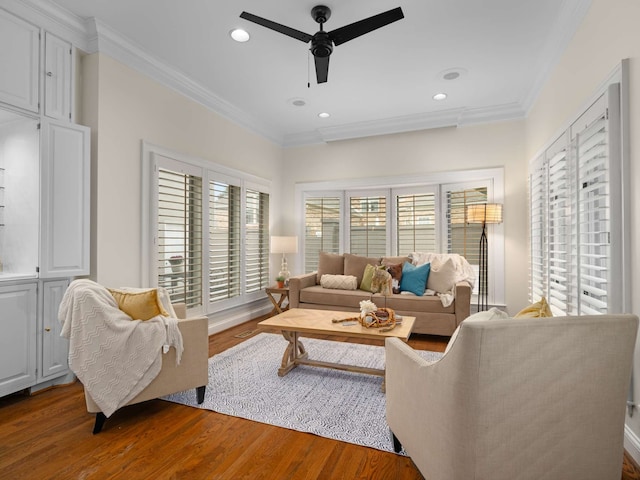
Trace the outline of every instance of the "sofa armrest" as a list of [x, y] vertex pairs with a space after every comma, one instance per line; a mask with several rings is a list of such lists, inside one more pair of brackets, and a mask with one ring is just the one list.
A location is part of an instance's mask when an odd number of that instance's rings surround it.
[[291, 308], [298, 308], [300, 301], [300, 291], [305, 288], [316, 285], [316, 272], [312, 272], [310, 273], [296, 276], [289, 278], [289, 303]]
[[467, 318], [470, 314], [471, 288], [469, 283], [465, 281], [461, 281], [456, 284], [455, 291], [455, 306], [456, 326], [459, 326], [462, 321]]

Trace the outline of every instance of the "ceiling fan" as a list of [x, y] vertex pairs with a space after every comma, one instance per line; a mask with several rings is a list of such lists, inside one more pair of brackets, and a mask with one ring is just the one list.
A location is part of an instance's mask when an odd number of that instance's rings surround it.
[[320, 30], [312, 36], [300, 31], [243, 11], [240, 16], [242, 18], [306, 43], [312, 42], [310, 50], [314, 57], [317, 82], [318, 84], [327, 82], [329, 62], [329, 58], [333, 50], [333, 45], [338, 46], [348, 41], [404, 18], [404, 15], [400, 7], [378, 14], [328, 32], [323, 30], [323, 25], [329, 18], [332, 12], [328, 6], [318, 5], [311, 9], [311, 14], [315, 21], [320, 24]]

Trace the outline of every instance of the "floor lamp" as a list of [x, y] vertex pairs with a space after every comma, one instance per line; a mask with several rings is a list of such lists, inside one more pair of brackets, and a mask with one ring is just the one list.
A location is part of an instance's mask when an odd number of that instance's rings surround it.
[[497, 224], [502, 223], [502, 204], [492, 203], [468, 205], [466, 212], [466, 222], [474, 224], [482, 224], [482, 231], [479, 244], [479, 268], [478, 297], [477, 310], [482, 311], [487, 309], [488, 291], [488, 242], [486, 232], [486, 224]]

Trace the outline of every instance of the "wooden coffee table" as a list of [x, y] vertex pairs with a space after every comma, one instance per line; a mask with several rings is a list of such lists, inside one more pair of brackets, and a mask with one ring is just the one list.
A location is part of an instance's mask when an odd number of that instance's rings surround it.
[[402, 323], [396, 325], [393, 330], [382, 332], [376, 328], [365, 328], [359, 324], [346, 326], [341, 323], [333, 323], [331, 319], [343, 319], [357, 316], [359, 312], [350, 312], [293, 308], [259, 323], [259, 328], [273, 328], [280, 329], [284, 337], [289, 343], [286, 348], [283, 356], [281, 366], [278, 370], [278, 375], [282, 377], [298, 365], [307, 365], [375, 375], [384, 377], [385, 373], [384, 369], [379, 369], [327, 362], [309, 359], [307, 351], [298, 337], [302, 334], [318, 334], [338, 337], [361, 338], [383, 340], [387, 337], [397, 337], [406, 342], [410, 336], [416, 317], [403, 316]]

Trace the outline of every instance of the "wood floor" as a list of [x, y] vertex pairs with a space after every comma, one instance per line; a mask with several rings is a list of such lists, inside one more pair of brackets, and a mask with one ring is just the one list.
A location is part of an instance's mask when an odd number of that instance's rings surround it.
[[[94, 417], [86, 412], [82, 387], [78, 382], [30, 396], [18, 394], [0, 398], [0, 479], [127, 479], [234, 479], [309, 479], [362, 479], [407, 480], [423, 478], [409, 458], [289, 430], [158, 400], [123, 408], [106, 421], [103, 432], [92, 436]], [[234, 335], [256, 329], [257, 319], [210, 337], [210, 356], [245, 340]], [[409, 342], [414, 348], [443, 352], [447, 338], [414, 335]], [[630, 458], [625, 455], [622, 480], [640, 480], [640, 471]]]

